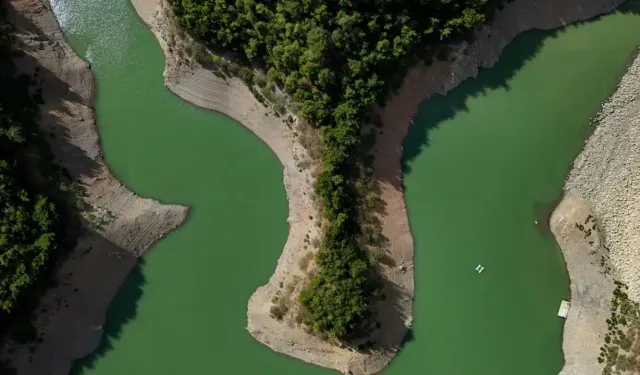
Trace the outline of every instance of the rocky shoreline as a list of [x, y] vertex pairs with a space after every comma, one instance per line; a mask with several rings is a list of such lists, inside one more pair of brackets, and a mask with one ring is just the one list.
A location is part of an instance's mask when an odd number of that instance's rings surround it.
[[[399, 264], [407, 265], [411, 272], [401, 273], [402, 269], [387, 268], [387, 277], [408, 291], [408, 295], [413, 296], [413, 244], [404, 199], [402, 184], [402, 145], [421, 103], [432, 95], [445, 94], [465, 80], [476, 76], [480, 68], [491, 68], [499, 59], [501, 52], [518, 34], [531, 29], [551, 30], [613, 11], [622, 1], [615, 0], [572, 0], [559, 2], [551, 0], [515, 0], [496, 13], [494, 20], [476, 33], [471, 44], [465, 43], [455, 46], [448, 61], [438, 61], [426, 67], [421, 63], [409, 71], [401, 87], [378, 113], [382, 119], [382, 136], [378, 137], [375, 147], [374, 177], [380, 184], [383, 199], [387, 208], [386, 215], [380, 217], [383, 227], [383, 235], [390, 240], [390, 251], [402, 260]], [[563, 348], [567, 361], [566, 368], [578, 368], [594, 363], [598, 355], [580, 357], [579, 353], [587, 340], [591, 346], [599, 348], [603, 340], [601, 336], [588, 337], [565, 334], [563, 341]], [[597, 274], [583, 273], [581, 268], [568, 261], [568, 270], [572, 278], [599, 287], [601, 278]], [[590, 321], [579, 320], [569, 331], [594, 328], [597, 336], [600, 332], [599, 327], [592, 326]], [[405, 332], [397, 331], [386, 335], [387, 339], [400, 343]], [[591, 372], [570, 372], [563, 370], [563, 375], [596, 375]], [[411, 304], [407, 302], [403, 307], [403, 314], [411, 317]], [[562, 247], [566, 258], [572, 257], [572, 252]], [[605, 283], [601, 294], [612, 293]], [[567, 327], [575, 320], [569, 317]], [[576, 314], [577, 309], [573, 309], [572, 314]]]
[[560, 375], [601, 375], [605, 364], [596, 361], [608, 330], [607, 321], [611, 316], [611, 303], [615, 286], [614, 281], [620, 281], [627, 285], [630, 300], [640, 303], [640, 268], [636, 260], [640, 258], [640, 217], [639, 213], [640, 200], [640, 88], [640, 57], [636, 56], [626, 73], [619, 82], [618, 89], [603, 106], [595, 121], [596, 128], [576, 160], [564, 186], [565, 196], [552, 215], [550, 226], [563, 251], [571, 280], [571, 293], [572, 305], [565, 326], [563, 345], [566, 365]]
[[58, 272], [56, 286], [51, 288], [42, 298], [33, 323], [38, 332], [38, 344], [20, 344], [9, 341], [0, 348], [0, 357], [20, 374], [68, 375], [74, 360], [91, 354], [101, 341], [107, 309], [122, 284], [146, 250], [172, 230], [182, 224], [188, 213], [188, 207], [164, 204], [137, 196], [116, 180], [106, 164], [102, 155], [93, 106], [95, 95], [95, 82], [89, 64], [78, 57], [66, 42], [48, 1], [10, 0], [9, 5], [9, 20], [15, 24], [18, 47], [25, 54], [17, 59], [16, 64], [20, 72], [30, 75], [37, 71], [43, 98], [40, 126], [43, 133], [50, 134], [49, 143], [56, 159], [83, 188], [86, 207], [83, 213], [83, 228], [76, 246]]

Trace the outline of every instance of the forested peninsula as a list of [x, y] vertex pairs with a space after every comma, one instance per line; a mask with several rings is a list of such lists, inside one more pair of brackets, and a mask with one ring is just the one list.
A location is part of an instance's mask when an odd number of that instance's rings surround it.
[[[321, 168], [314, 190], [320, 198], [327, 225], [316, 257], [317, 271], [300, 294], [299, 300], [307, 314], [308, 322], [317, 334], [327, 334], [341, 340], [351, 337], [371, 314], [372, 301], [377, 297], [377, 275], [372, 265], [377, 257], [374, 251], [367, 251], [368, 241], [376, 235], [361, 220], [369, 203], [379, 198], [363, 192], [361, 180], [370, 173], [357, 150], [361, 140], [361, 126], [367, 122], [375, 122], [374, 105], [383, 106], [388, 96], [402, 81], [408, 66], [418, 58], [429, 59], [436, 57], [436, 46], [441, 42], [468, 33], [485, 21], [486, 16], [499, 4], [485, 0], [459, 2], [390, 0], [360, 1], [264, 1], [242, 0], [233, 1], [171, 0], [171, 5], [181, 27], [214, 51], [220, 51], [246, 66], [253, 66], [257, 77], [266, 71], [266, 81], [245, 79], [251, 83], [256, 82], [265, 90], [283, 90], [295, 114], [302, 120], [321, 130]], [[213, 56], [211, 63], [220, 64], [221, 58]]]

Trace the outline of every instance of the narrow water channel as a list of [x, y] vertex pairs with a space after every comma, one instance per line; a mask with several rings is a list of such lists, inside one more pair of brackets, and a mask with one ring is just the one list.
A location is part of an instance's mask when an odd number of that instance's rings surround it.
[[[416, 299], [413, 337], [386, 373], [393, 375], [429, 374], [438, 375], [556, 375], [562, 364], [561, 340], [562, 322], [555, 316], [558, 302], [568, 296], [568, 282], [561, 255], [551, 236], [532, 222], [545, 220], [539, 210], [557, 199], [565, 174], [588, 133], [587, 123], [614, 86], [640, 37], [640, 15], [619, 13], [558, 32], [530, 32], [517, 39], [505, 52], [499, 64], [445, 96], [425, 102], [405, 145], [405, 180], [408, 207], [416, 243]], [[97, 118], [106, 158], [118, 178], [138, 194], [193, 207], [188, 223], [156, 245], [122, 289], [109, 311], [106, 328], [107, 336], [98, 353], [78, 363], [74, 372], [87, 375], [264, 374], [326, 374], [330, 372], [274, 353], [254, 341], [245, 330], [246, 301], [255, 288], [269, 278], [287, 236], [287, 208], [279, 162], [258, 139], [229, 118], [190, 106], [168, 92], [162, 82], [163, 54], [150, 31], [140, 22], [127, 0], [52, 0], [57, 16], [74, 50], [92, 63], [97, 81]], [[472, 270], [480, 262], [487, 268], [481, 276]]]

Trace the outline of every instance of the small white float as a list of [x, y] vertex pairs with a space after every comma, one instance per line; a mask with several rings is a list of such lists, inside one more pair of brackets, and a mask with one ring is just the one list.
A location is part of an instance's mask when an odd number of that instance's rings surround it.
[[570, 302], [563, 300], [562, 300], [557, 314], [558, 316], [566, 319], [567, 317], [570, 306]]
[[479, 274], [483, 272], [484, 270], [484, 268], [480, 263], [475, 269]]

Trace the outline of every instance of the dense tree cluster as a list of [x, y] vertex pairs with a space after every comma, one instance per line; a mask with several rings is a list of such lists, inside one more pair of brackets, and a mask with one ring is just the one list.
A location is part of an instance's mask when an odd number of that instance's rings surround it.
[[340, 338], [347, 336], [360, 324], [367, 313], [371, 297], [369, 278], [370, 270], [354, 238], [359, 226], [354, 222], [356, 201], [350, 179], [351, 170], [349, 160], [359, 140], [360, 127], [376, 102], [384, 103], [393, 82], [405, 69], [410, 57], [419, 52], [430, 42], [439, 41], [467, 32], [483, 21], [490, 5], [488, 0], [171, 0], [173, 9], [182, 27], [212, 48], [231, 50], [264, 67], [269, 81], [283, 87], [295, 104], [298, 115], [305, 120], [322, 128], [323, 142], [322, 171], [317, 180], [316, 192], [322, 197], [327, 218], [330, 224], [317, 257], [319, 273], [301, 295], [301, 303], [308, 311], [314, 328]]
[[37, 137], [37, 126], [38, 106], [29, 92], [30, 77], [17, 75], [12, 64], [11, 33], [10, 25], [3, 22], [0, 16], [0, 316], [5, 315], [15, 308], [16, 303], [23, 295], [42, 275], [52, 254], [57, 251], [62, 227], [58, 210], [46, 192], [43, 183], [39, 186], [33, 183], [32, 173], [37, 173], [38, 163], [27, 163], [29, 151], [34, 152], [34, 137]]

